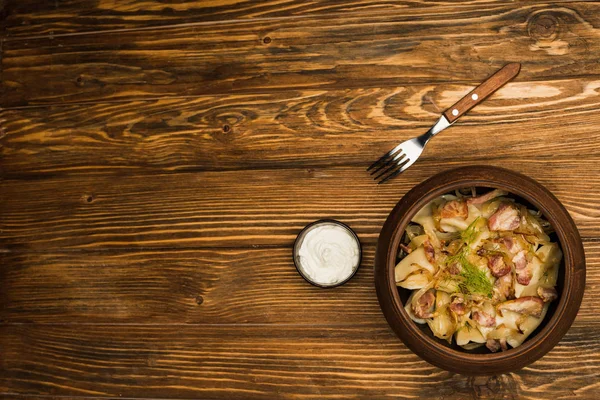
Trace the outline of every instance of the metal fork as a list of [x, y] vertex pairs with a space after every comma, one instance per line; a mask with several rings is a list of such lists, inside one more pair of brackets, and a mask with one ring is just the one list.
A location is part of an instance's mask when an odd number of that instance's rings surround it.
[[443, 112], [441, 117], [427, 132], [417, 137], [403, 142], [399, 144], [375, 162], [367, 169], [377, 182], [381, 184], [393, 178], [406, 170], [418, 159], [429, 140], [437, 134], [452, 125], [455, 121], [512, 79], [519, 73], [521, 65], [518, 63], [509, 63], [488, 78], [481, 84], [447, 110]]

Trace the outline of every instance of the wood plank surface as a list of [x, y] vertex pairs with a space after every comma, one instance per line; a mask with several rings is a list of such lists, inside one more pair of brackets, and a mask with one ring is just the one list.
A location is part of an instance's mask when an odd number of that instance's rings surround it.
[[[296, 271], [289, 248], [249, 249], [180, 250], [109, 252], [76, 252], [10, 253], [0, 254], [0, 261], [4, 267], [0, 271], [0, 320], [6, 323], [55, 323], [65, 321], [76, 323], [119, 323], [204, 324], [235, 323], [307, 324], [382, 323], [383, 317], [376, 299], [373, 279], [374, 245], [364, 247], [362, 267], [350, 283], [334, 290], [323, 290], [307, 283]], [[596, 246], [592, 244], [593, 257], [596, 257]], [[344, 307], [346, 311], [340, 314], [338, 306]]]
[[528, 2], [494, 7], [451, 8], [449, 13], [421, 16], [410, 10], [370, 14], [263, 21], [245, 20], [204, 26], [180, 26], [156, 30], [129, 30], [98, 35], [90, 34], [42, 37], [38, 39], [7, 40], [3, 43], [1, 107], [106, 100], [154, 98], [160, 96], [190, 96], [239, 92], [259, 92], [305, 88], [361, 88], [449, 82], [477, 83], [507, 62], [517, 61], [523, 64], [518, 80], [545, 80], [597, 76], [600, 70], [596, 55], [600, 49], [600, 4], [591, 2], [546, 5]]
[[[349, 283], [332, 290], [324, 290], [312, 286], [302, 279], [293, 265], [290, 248], [248, 249], [168, 250], [149, 251], [8, 253], [0, 254], [0, 263], [4, 266], [0, 271], [0, 320], [4, 323], [60, 323], [65, 322], [81, 324], [115, 323], [162, 324], [278, 324], [313, 325], [325, 324], [348, 325], [385, 324], [375, 293], [373, 271], [375, 245], [365, 245], [363, 249], [362, 264], [357, 274]], [[592, 325], [599, 324], [600, 305], [592, 299], [600, 297], [600, 242], [588, 240], [584, 242], [588, 270], [585, 295], [576, 321]]]
[[[364, 244], [375, 242], [385, 219], [393, 207], [410, 188], [434, 174], [457, 166], [472, 165], [472, 161], [419, 161], [415, 166], [388, 185], [376, 185], [365, 170], [365, 165], [353, 167], [255, 170], [142, 175], [86, 174], [72, 174], [44, 179], [0, 180], [0, 247], [17, 250], [131, 248], [237, 247], [291, 245], [298, 232], [308, 223], [321, 218], [339, 219], [352, 227]], [[571, 213], [584, 237], [598, 237], [600, 226], [600, 195], [599, 191], [600, 165], [598, 158], [587, 157], [583, 160], [505, 158], [498, 160], [479, 160], [481, 164], [497, 165], [517, 170], [539, 181], [555, 194]]]
[[[113, 171], [129, 172], [279, 168], [358, 164], [374, 160], [398, 142], [422, 133], [433, 123], [441, 111], [449, 107], [473, 86], [457, 84], [441, 84], [341, 90], [302, 90], [263, 94], [212, 96], [91, 104], [82, 109], [80, 105], [52, 106], [6, 110], [1, 113], [0, 156], [2, 160], [0, 176], [17, 177], [22, 174]], [[589, 127], [600, 124], [599, 78], [575, 79], [510, 83], [430, 143], [422, 157], [429, 161], [460, 158], [467, 160], [519, 156], [572, 159], [576, 156], [600, 156], [599, 132]]]
[[236, 19], [268, 19], [286, 17], [300, 17], [314, 15], [322, 15], [360, 13], [379, 13], [400, 10], [417, 14], [428, 13], [440, 14], [449, 9], [483, 7], [492, 8], [501, 4], [498, 0], [473, 0], [460, 3], [449, 1], [398, 0], [391, 1], [379, 0], [316, 0], [308, 2], [299, 0], [270, 0], [257, 2], [247, 0], [217, 1], [194, 0], [182, 2], [160, 2], [149, 0], [104, 0], [92, 2], [84, 0], [62, 0], [58, 2], [43, 2], [32, 0], [5, 3], [3, 26], [7, 38], [43, 35], [58, 35], [93, 31], [97, 32], [119, 29], [132, 29], [156, 26], [190, 23], [208, 23]]
[[[229, 0], [191, 1], [135, 0], [0, 0], [0, 399], [324, 399], [328, 398], [535, 399], [600, 399], [600, 342], [597, 298], [600, 294], [600, 91], [600, 2], [572, 1], [532, 2], [528, 1], [318, 0]], [[445, 168], [476, 164], [504, 166], [537, 179], [556, 195], [572, 215], [584, 239], [587, 262], [586, 294], [574, 324], [555, 350], [522, 371], [490, 377], [468, 377], [445, 372], [422, 361], [393, 334], [380, 311], [374, 288], [373, 258], [379, 230], [392, 207], [413, 186]], [[357, 230], [365, 253], [359, 273], [345, 286], [327, 291], [304, 282], [292, 266], [291, 244], [302, 227], [318, 218], [337, 218]], [[430, 143], [420, 161], [388, 185], [375, 185], [364, 168], [396, 143], [427, 130], [438, 114], [498, 68], [511, 60], [523, 63], [520, 76]]]
[[0, 351], [3, 356], [0, 373], [0, 390], [9, 393], [129, 397], [237, 399], [306, 398], [382, 398], [386, 397], [463, 399], [481, 390], [487, 395], [479, 397], [537, 399], [552, 393], [553, 398], [592, 397], [598, 393], [600, 367], [597, 357], [600, 351], [596, 327], [576, 323], [559, 345], [542, 359], [518, 373], [475, 379], [442, 371], [422, 361], [402, 344], [385, 324], [359, 327], [337, 326], [207, 326], [93, 325], [13, 325], [0, 327]]

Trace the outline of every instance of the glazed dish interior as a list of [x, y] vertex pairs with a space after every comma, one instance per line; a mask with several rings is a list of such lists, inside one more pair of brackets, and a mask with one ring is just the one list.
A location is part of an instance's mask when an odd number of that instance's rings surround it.
[[[556, 283], [554, 287], [556, 291], [558, 298], [553, 301], [544, 302], [544, 312], [540, 318], [540, 321], [536, 328], [528, 335], [524, 342], [532, 339], [545, 325], [552, 317], [560, 299], [560, 294], [562, 293], [564, 284], [564, 258], [561, 256], [557, 269]], [[412, 321], [424, 334], [441, 345], [457, 351], [473, 354], [490, 354], [490, 350], [485, 345], [475, 346], [466, 346], [467, 348], [458, 345], [455, 337], [450, 336], [445, 338], [436, 337], [427, 323], [414, 323], [415, 314], [410, 317]], [[490, 187], [477, 187], [473, 188], [465, 188], [457, 192], [448, 193], [446, 204], [450, 202], [454, 195], [464, 193], [464, 200], [473, 199], [473, 195], [481, 197], [486, 194], [493, 193], [494, 188]], [[521, 205], [530, 210], [536, 211], [539, 209], [525, 199], [510, 193], [504, 192], [497, 196], [500, 200], [504, 199], [504, 203], [514, 201], [514, 205]], [[396, 250], [397, 258], [395, 264], [398, 264], [407, 254], [405, 250], [412, 251], [406, 247], [407, 240], [406, 227], [401, 234], [402, 238], [401, 243]], [[419, 292], [413, 288], [405, 288], [398, 286], [397, 288], [399, 296], [404, 306], [407, 306], [410, 300], [411, 294]], [[560, 250], [562, 247], [558, 237], [551, 229], [548, 234], [549, 242], [557, 243]], [[502, 345], [502, 350], [513, 351], [510, 346], [506, 347], [504, 341]], [[512, 273], [516, 280], [515, 269], [515, 265], [507, 261], [507, 263], [512, 265]], [[462, 319], [462, 317], [458, 317], [448, 310], [448, 315]], [[473, 223], [469, 224], [471, 228], [477, 222], [473, 219]], [[466, 317], [470, 322], [471, 313]], [[546, 216], [542, 214], [541, 217], [547, 221]], [[423, 246], [417, 250], [423, 252]], [[413, 309], [406, 311], [408, 315]], [[496, 278], [491, 278], [492, 283]], [[420, 210], [416, 210], [416, 216]], [[489, 202], [495, 201], [491, 198]], [[487, 270], [489, 277], [491, 273]], [[453, 300], [458, 300], [454, 296]], [[491, 299], [491, 291], [489, 295]], [[433, 256], [433, 249], [431, 255]]]

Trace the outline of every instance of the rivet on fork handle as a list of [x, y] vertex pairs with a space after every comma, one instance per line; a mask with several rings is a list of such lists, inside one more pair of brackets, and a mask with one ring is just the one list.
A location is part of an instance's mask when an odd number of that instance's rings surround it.
[[466, 113], [476, 105], [480, 103], [505, 84], [514, 78], [519, 73], [521, 65], [518, 63], [509, 63], [495, 73], [447, 110], [443, 113], [450, 123], [452, 123]]

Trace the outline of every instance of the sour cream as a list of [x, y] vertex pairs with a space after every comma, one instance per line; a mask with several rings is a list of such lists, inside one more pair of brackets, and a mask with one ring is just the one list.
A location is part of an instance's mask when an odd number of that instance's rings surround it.
[[354, 274], [360, 263], [361, 253], [359, 241], [353, 231], [343, 224], [332, 220], [323, 220], [309, 225], [299, 234], [294, 247], [294, 261], [301, 275], [310, 282], [322, 286], [334, 286], [347, 280]]

